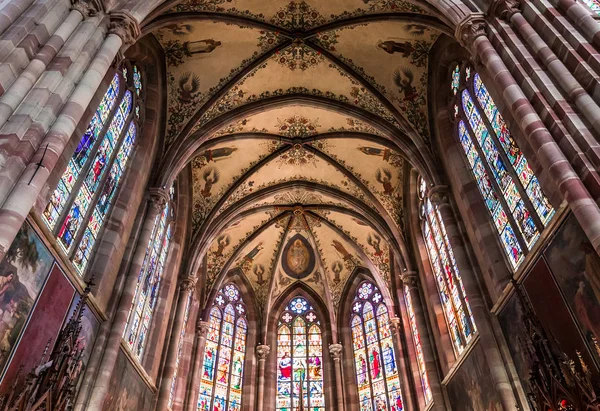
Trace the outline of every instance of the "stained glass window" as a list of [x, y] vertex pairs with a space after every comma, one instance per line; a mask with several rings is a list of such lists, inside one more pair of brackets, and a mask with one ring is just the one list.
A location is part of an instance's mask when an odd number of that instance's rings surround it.
[[386, 411], [390, 410], [399, 411], [404, 410], [402, 395], [388, 311], [381, 294], [377, 287], [370, 282], [363, 282], [358, 288], [353, 303], [350, 323], [352, 331], [353, 348], [358, 388], [359, 406], [360, 411]]
[[188, 321], [192, 297], [192, 293], [189, 293], [187, 298], [185, 311], [184, 315], [184, 319], [179, 337], [177, 355], [175, 363], [175, 367], [171, 383], [168, 405], [169, 408], [172, 409], [174, 398], [179, 367], [183, 349], [183, 345]]
[[291, 299], [286, 308], [281, 315], [278, 323], [277, 340], [277, 386], [276, 409], [280, 411], [299, 411], [302, 400], [304, 410], [325, 411], [325, 399], [323, 387], [323, 372], [322, 361], [323, 347], [321, 326], [314, 309], [304, 297], [298, 296]]
[[197, 408], [200, 411], [237, 411], [241, 410], [242, 398], [242, 387], [246, 340], [248, 330], [245, 306], [239, 291], [235, 285], [229, 284], [222, 288], [216, 297], [214, 304], [210, 312], [209, 327], [205, 349]]
[[600, 1], [596, 0], [583, 0], [584, 3], [594, 12], [598, 15], [600, 16]]
[[129, 312], [127, 324], [123, 336], [128, 346], [137, 358], [141, 358], [144, 350], [154, 311], [158, 297], [163, 273], [168, 253], [172, 235], [173, 205], [174, 192], [171, 190], [171, 198], [161, 214], [156, 217], [154, 227], [146, 251], [141, 270], [139, 274], [134, 296]]
[[[137, 89], [132, 81], [128, 82], [125, 67], [120, 73], [116, 73], [95, 112], [86, 130], [81, 138], [42, 215], [44, 221], [57, 237], [58, 243], [71, 260], [77, 270], [81, 275], [86, 268], [99, 233], [111, 208], [116, 193], [131, 155], [139, 130], [133, 118], [133, 110], [139, 111], [142, 102], [140, 93], [134, 93]], [[137, 70], [141, 89], [141, 78]]]
[[554, 210], [542, 191], [538, 180], [510, 132], [503, 118], [478, 73], [472, 73], [469, 66], [464, 67], [465, 79], [461, 80], [461, 68], [457, 65], [451, 74], [451, 86], [455, 95], [455, 116], [457, 120], [457, 133], [480, 192], [497, 231], [499, 240], [512, 268], [516, 269], [539, 238], [541, 233], [554, 214]]
[[409, 288], [404, 286], [405, 303], [407, 310], [416, 353], [418, 367], [421, 383], [421, 388], [422, 388], [426, 404], [428, 404], [432, 399], [432, 394], [426, 369], [424, 357], [419, 332], [417, 326]]
[[422, 231], [430, 262], [433, 269], [440, 298], [454, 348], [458, 354], [462, 353], [476, 331], [476, 327], [460, 274], [448, 238], [445, 227], [438, 209], [426, 195], [426, 183], [422, 178], [419, 187], [419, 192], [422, 204], [421, 205]]

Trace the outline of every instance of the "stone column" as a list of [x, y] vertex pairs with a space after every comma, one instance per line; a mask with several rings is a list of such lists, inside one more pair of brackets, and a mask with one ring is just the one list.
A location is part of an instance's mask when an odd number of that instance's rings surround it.
[[[441, 410], [445, 409], [444, 404], [444, 399], [433, 347], [429, 334], [425, 316], [424, 307], [418, 288], [418, 275], [416, 271], [404, 271], [401, 277], [403, 285], [407, 287], [410, 294], [415, 321], [419, 336], [426, 370], [432, 395], [432, 400], [434, 404], [432, 409]], [[422, 391], [422, 386], [420, 373], [420, 369], [418, 373], [419, 380], [415, 382], [417, 389]]]
[[400, 318], [396, 317], [390, 317], [390, 327], [394, 344], [394, 350], [399, 379], [402, 389], [402, 396], [405, 409], [412, 410], [418, 409], [418, 401], [414, 397], [413, 390], [414, 384], [412, 384], [409, 377], [411, 368], [409, 363], [407, 363], [404, 353], [404, 343], [402, 323]]
[[168, 190], [160, 188], [149, 190], [148, 207], [134, 255], [125, 281], [125, 285], [114, 317], [96, 380], [95, 379], [87, 410], [100, 410], [103, 405], [120, 348], [122, 338], [126, 325], [129, 312], [134, 296], [139, 274], [143, 266], [146, 250], [151, 238], [157, 218], [162, 212], [168, 201], [169, 197]]
[[[198, 321], [196, 332], [196, 344], [194, 352], [194, 357], [192, 363], [192, 369], [190, 381], [187, 388], [186, 402], [185, 409], [188, 411], [196, 411], [197, 409], [198, 395], [201, 377], [200, 371], [202, 366], [205, 346], [210, 323], [206, 321]], [[200, 309], [198, 314], [200, 317]]]
[[511, 113], [520, 129], [529, 142], [545, 172], [549, 175], [555, 185], [559, 190], [596, 250], [600, 255], [600, 208], [571, 164], [556, 142], [531, 103], [524, 94], [521, 88], [508, 69], [486, 34], [487, 24], [482, 14], [474, 13], [464, 20], [457, 26], [455, 35], [462, 45], [470, 51], [475, 61], [486, 69], [489, 75], [493, 78], [498, 89], [503, 91], [502, 95], [506, 107]]
[[3, 34], [16, 20], [19, 16], [33, 4], [34, 0], [14, 0], [0, 10], [0, 34]]
[[492, 330], [489, 318], [489, 311], [482, 297], [477, 279], [472, 269], [452, 207], [450, 203], [448, 190], [446, 186], [435, 186], [430, 188], [428, 193], [432, 203], [436, 205], [440, 213], [441, 219], [445, 227], [448, 238], [469, 302], [474, 318], [476, 327], [485, 351], [489, 367], [495, 383], [495, 388], [501, 399], [505, 409], [513, 409], [516, 400]]
[[[54, 123], [46, 135], [24, 171], [20, 174], [0, 210], [0, 260], [3, 258], [28, 214], [35, 203], [39, 194], [56, 164], [101, 82], [118, 53], [122, 45], [132, 43], [139, 33], [138, 23], [129, 18], [127, 14], [122, 13], [115, 16], [111, 23], [109, 34], [95, 57]], [[48, 106], [49, 112], [53, 112], [53, 107]]]
[[181, 282], [179, 296], [177, 303], [177, 309], [171, 333], [166, 360], [164, 366], [156, 410], [161, 411], [168, 410], [168, 405], [171, 387], [172, 379], [175, 373], [177, 358], [179, 350], [179, 342], [181, 335], [182, 328], [184, 324], [185, 314], [188, 298], [195, 288], [196, 278], [186, 278]]
[[258, 345], [256, 348], [256, 353], [258, 360], [258, 375], [257, 398], [257, 411], [263, 411], [264, 409], [265, 371], [265, 367], [266, 359], [270, 351], [270, 347], [267, 345]]
[[343, 347], [341, 344], [329, 344], [329, 350], [330, 354], [333, 360], [334, 366], [336, 388], [337, 404], [338, 405], [337, 410], [340, 411], [344, 411], [343, 381], [343, 374], [341, 360], [342, 359]]

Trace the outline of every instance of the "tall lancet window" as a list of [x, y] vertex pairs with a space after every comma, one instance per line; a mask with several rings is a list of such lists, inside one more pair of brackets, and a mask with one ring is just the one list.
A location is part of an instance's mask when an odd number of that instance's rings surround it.
[[127, 324], [123, 336], [128, 346], [137, 358], [141, 359], [146, 343], [149, 329], [158, 298], [162, 277], [171, 243], [174, 202], [174, 188], [170, 189], [170, 199], [161, 214], [156, 217], [152, 234], [146, 249], [145, 257], [139, 274], [134, 296], [129, 312]]
[[435, 277], [448, 328], [453, 342], [454, 349], [458, 354], [462, 353], [476, 331], [476, 327], [460, 274], [448, 238], [445, 227], [438, 209], [426, 195], [427, 189], [426, 182], [422, 178], [419, 183], [419, 194], [421, 202], [422, 231], [430, 261]]
[[132, 69], [124, 68], [115, 75], [80, 141], [42, 215], [43, 219], [56, 236], [59, 244], [68, 256], [79, 273], [83, 273], [89, 262], [96, 240], [110, 210], [116, 193], [130, 159], [139, 129], [140, 114], [142, 110], [143, 84], [139, 70], [134, 65]]
[[204, 355], [202, 374], [197, 407], [198, 411], [237, 411], [241, 410], [242, 400], [242, 385], [247, 333], [248, 329], [246, 315], [246, 309], [239, 290], [234, 284], [228, 284], [222, 288], [216, 297], [210, 313], [209, 328]]
[[462, 68], [456, 66], [451, 79], [451, 88], [454, 94], [454, 108], [456, 119], [456, 131], [485, 204], [497, 230], [499, 239], [512, 268], [516, 269], [533, 246], [555, 212], [542, 190], [538, 180], [529, 165], [527, 160], [515, 141], [489, 93], [478, 74], [467, 65]]
[[382, 295], [376, 286], [370, 282], [363, 282], [358, 288], [352, 306], [351, 326], [358, 390], [360, 410], [365, 411], [393, 410], [399, 411], [404, 410], [401, 389], [396, 361], [388, 311]]
[[323, 387], [323, 374], [322, 359], [323, 347], [321, 326], [314, 309], [304, 297], [298, 296], [291, 300], [281, 315], [278, 323], [277, 340], [277, 391], [276, 408], [280, 411], [295, 411], [300, 410], [302, 400], [304, 410], [325, 411], [325, 401]]

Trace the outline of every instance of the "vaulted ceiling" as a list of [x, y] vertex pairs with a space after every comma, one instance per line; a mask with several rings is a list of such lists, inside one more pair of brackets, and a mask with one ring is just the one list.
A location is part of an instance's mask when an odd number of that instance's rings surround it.
[[430, 132], [427, 103], [429, 54], [433, 44], [446, 29], [443, 18], [425, 2], [398, 0], [331, 0], [327, 1], [251, 0], [193, 0], [165, 3], [145, 27], [145, 31], [154, 35], [164, 49], [167, 66], [168, 104], [166, 137], [163, 164], [174, 173], [191, 166], [193, 202], [191, 246], [206, 272], [206, 287], [219, 285], [228, 271], [239, 270], [252, 286], [259, 307], [266, 307], [299, 281], [314, 290], [335, 313], [347, 279], [357, 267], [368, 268], [383, 288], [389, 287], [392, 261], [404, 247], [402, 232], [405, 164], [426, 170]]

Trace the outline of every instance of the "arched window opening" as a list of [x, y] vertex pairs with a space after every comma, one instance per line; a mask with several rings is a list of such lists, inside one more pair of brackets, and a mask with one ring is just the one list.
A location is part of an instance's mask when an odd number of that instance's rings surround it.
[[402, 395], [391, 330], [389, 314], [382, 295], [376, 286], [370, 282], [363, 282], [358, 288], [352, 306], [352, 313], [350, 321], [352, 332], [352, 338], [358, 388], [360, 411], [387, 410], [400, 411], [404, 409]]
[[478, 73], [472, 73], [468, 64], [461, 69], [457, 64], [451, 75], [451, 88], [454, 94], [454, 111], [456, 119], [456, 131], [479, 189], [496, 228], [500, 242], [513, 270], [521, 264], [525, 256], [539, 238], [541, 233], [554, 214], [554, 210], [542, 191], [538, 180], [529, 165], [527, 160], [515, 141]]
[[415, 318], [415, 315], [408, 286], [404, 286], [405, 303], [407, 310], [416, 353], [417, 362], [421, 383], [421, 388], [422, 388], [426, 404], [429, 404], [433, 398], [425, 365], [425, 362], [420, 337]]
[[174, 217], [174, 199], [175, 191], [173, 186], [170, 190], [170, 199], [161, 214], [156, 217], [152, 234], [147, 247], [141, 270], [139, 274], [134, 296], [129, 312], [127, 324], [123, 336], [128, 346], [137, 358], [141, 359], [143, 354], [154, 311], [157, 303], [162, 277], [171, 243], [173, 229], [172, 224]]
[[419, 187], [419, 196], [421, 201], [420, 210], [422, 225], [422, 232], [431, 265], [433, 269], [440, 298], [455, 352], [461, 354], [477, 330], [466, 294], [460, 273], [457, 266], [439, 210], [426, 195], [427, 187], [424, 180], [420, 178]]
[[179, 366], [182, 354], [185, 335], [188, 321], [192, 298], [193, 293], [188, 293], [188, 294], [182, 327], [179, 337], [177, 355], [175, 363], [175, 367], [171, 383], [168, 405], [169, 409], [172, 409], [176, 388], [177, 376], [178, 376]]
[[125, 65], [122, 70], [116, 74], [96, 110], [85, 132], [81, 138], [42, 215], [44, 221], [57, 237], [59, 245], [68, 256], [79, 273], [83, 273], [88, 264], [100, 231], [112, 206], [114, 198], [132, 153], [139, 129], [140, 112], [143, 108], [142, 77], [138, 68], [133, 66], [134, 75], [130, 76]]
[[302, 401], [304, 409], [314, 411], [325, 411], [325, 399], [323, 387], [323, 373], [322, 362], [323, 346], [321, 325], [313, 308], [304, 297], [298, 296], [291, 300], [281, 315], [278, 323], [277, 338], [277, 392], [276, 409], [282, 411], [292, 411], [301, 409], [300, 401]]
[[215, 298], [214, 304], [210, 312], [209, 329], [204, 354], [204, 359], [197, 407], [198, 411], [206, 411], [210, 410], [237, 411], [241, 410], [242, 400], [242, 386], [246, 341], [248, 329], [245, 306], [239, 290], [234, 284], [228, 284], [222, 288]]

